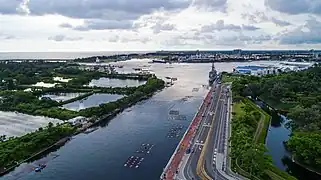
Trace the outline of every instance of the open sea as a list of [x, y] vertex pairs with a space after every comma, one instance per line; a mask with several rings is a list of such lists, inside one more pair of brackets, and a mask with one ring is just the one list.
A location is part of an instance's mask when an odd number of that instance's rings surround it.
[[148, 51], [104, 51], [102, 52], [99, 51], [95, 52], [0, 52], [0, 60], [17, 59], [71, 59], [87, 57], [96, 56], [100, 56], [104, 55], [107, 56], [111, 55], [124, 54], [137, 53], [139, 54], [148, 53]]

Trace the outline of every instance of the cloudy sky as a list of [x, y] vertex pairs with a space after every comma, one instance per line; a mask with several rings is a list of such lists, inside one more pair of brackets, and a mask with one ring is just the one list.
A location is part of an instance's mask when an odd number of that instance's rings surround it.
[[321, 0], [0, 0], [0, 51], [114, 51], [145, 50], [220, 49], [232, 49], [236, 48], [253, 49], [321, 49]]

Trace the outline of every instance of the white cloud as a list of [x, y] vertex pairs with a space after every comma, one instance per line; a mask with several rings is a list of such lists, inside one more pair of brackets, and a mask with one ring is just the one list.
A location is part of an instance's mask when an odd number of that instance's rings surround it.
[[223, 49], [228, 48], [263, 49], [272, 48], [270, 49], [312, 48], [316, 49], [321, 48], [321, 41], [319, 36], [321, 27], [321, 1], [315, 0], [230, 0], [105, 0], [0, 0], [0, 51], [78, 51], [133, 50], [185, 49]]

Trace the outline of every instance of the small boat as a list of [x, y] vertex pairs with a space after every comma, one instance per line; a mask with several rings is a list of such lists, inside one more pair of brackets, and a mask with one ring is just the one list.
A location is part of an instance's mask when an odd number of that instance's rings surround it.
[[39, 166], [35, 168], [35, 172], [42, 172], [40, 171], [46, 167], [46, 164], [39, 164]]

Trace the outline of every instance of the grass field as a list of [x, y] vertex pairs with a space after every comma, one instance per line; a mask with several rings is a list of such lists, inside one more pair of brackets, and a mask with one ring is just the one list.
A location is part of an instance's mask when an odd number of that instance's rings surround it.
[[240, 78], [240, 76], [227, 74], [223, 74], [222, 77], [222, 83], [231, 82], [232, 82]]

